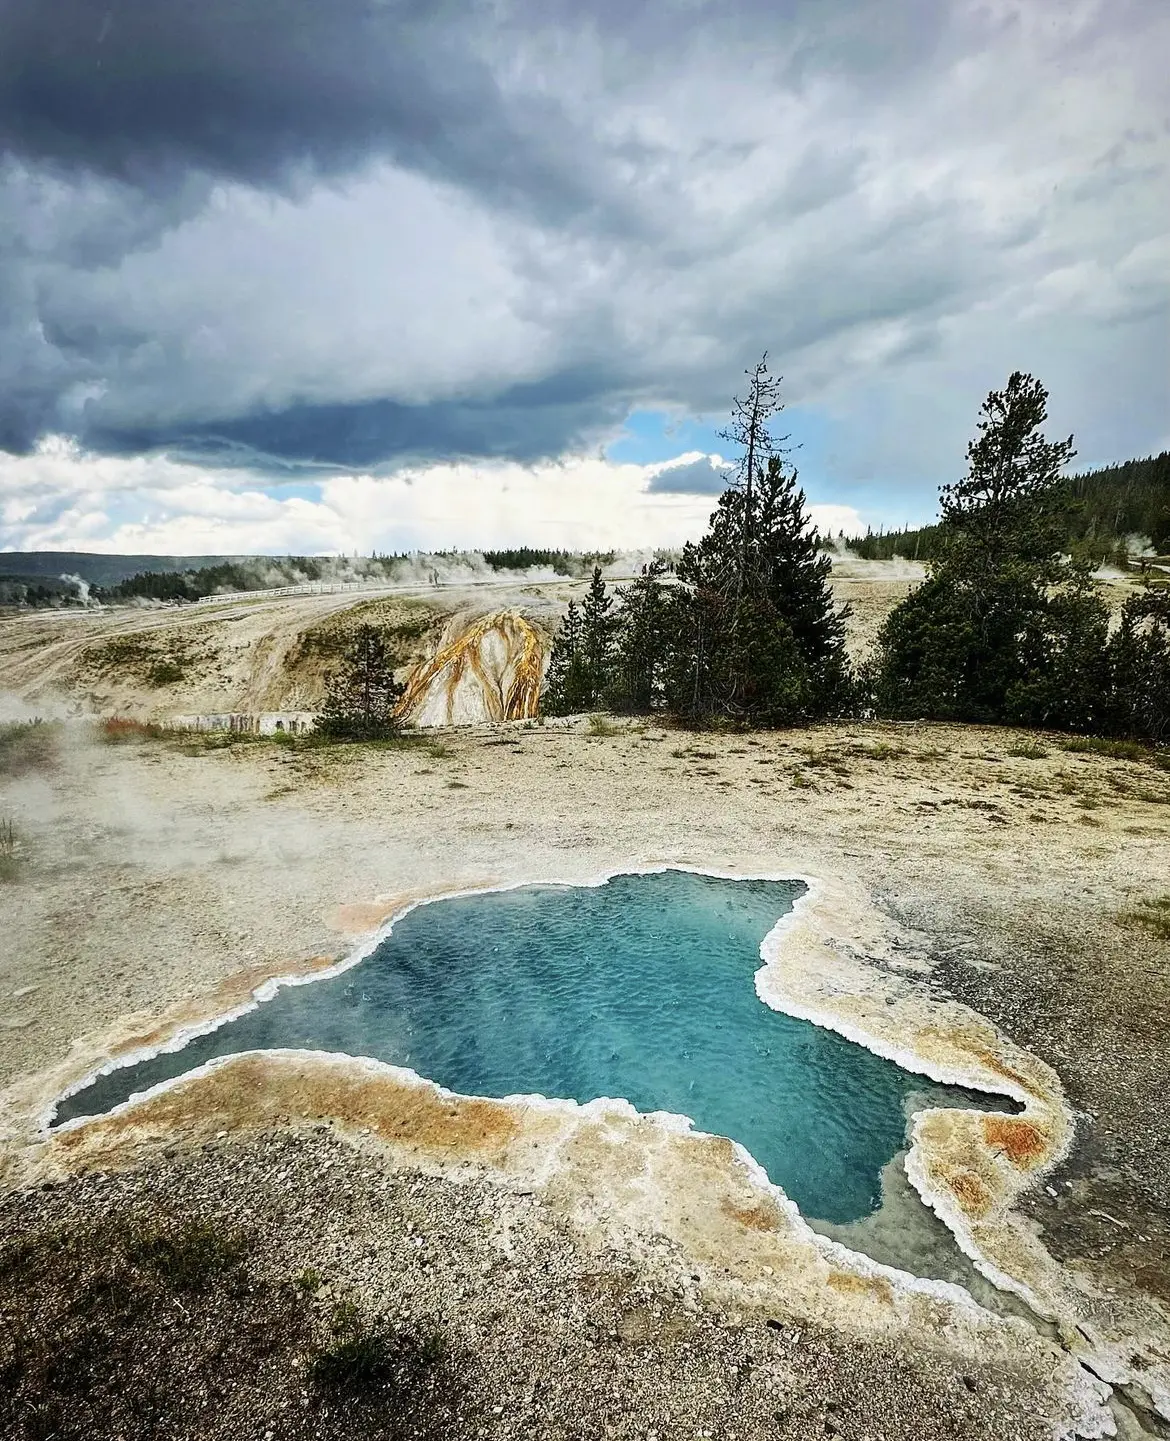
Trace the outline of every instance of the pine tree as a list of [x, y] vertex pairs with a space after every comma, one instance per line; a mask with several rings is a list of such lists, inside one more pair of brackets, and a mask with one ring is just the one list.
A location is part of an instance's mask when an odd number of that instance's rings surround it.
[[1004, 390], [990, 393], [982, 406], [975, 439], [968, 445], [966, 477], [941, 489], [939, 542], [928, 580], [890, 613], [879, 636], [874, 672], [877, 707], [885, 714], [992, 723], [1008, 721], [1083, 729], [1099, 725], [1104, 715], [1106, 611], [1084, 564], [1064, 562], [1059, 552], [1070, 498], [1061, 471], [1075, 453], [1071, 439], [1049, 443], [1038, 430], [1046, 418], [1047, 392], [1033, 377], [1014, 372]]
[[547, 714], [556, 715], [574, 714], [589, 707], [589, 691], [582, 648], [583, 627], [580, 610], [574, 601], [570, 601], [566, 615], [553, 642], [542, 701], [542, 708]]
[[1130, 596], [1124, 604], [1120, 624], [1108, 647], [1114, 729], [1125, 735], [1164, 745], [1170, 741], [1170, 592], [1147, 590]]
[[1047, 418], [1047, 391], [1034, 377], [1013, 371], [1003, 392], [991, 391], [981, 407], [976, 438], [967, 445], [967, 476], [940, 489], [940, 506], [946, 551], [944, 561], [959, 569], [975, 591], [986, 578], [1014, 572], [1033, 582], [1059, 577], [1059, 553], [1065, 532], [1064, 516], [1069, 506], [1068, 482], [1061, 477], [1065, 467], [1076, 453], [1071, 434], [1065, 441], [1047, 442], [1038, 430]]
[[610, 708], [633, 713], [649, 713], [665, 706], [667, 678], [673, 640], [672, 591], [662, 580], [668, 566], [662, 558], [642, 567], [640, 578], [616, 592], [621, 605], [616, 617], [617, 630], [607, 698]]
[[671, 686], [671, 700], [676, 711], [695, 720], [724, 718], [764, 724], [784, 724], [840, 712], [849, 703], [850, 673], [844, 646], [845, 612], [837, 612], [828, 583], [831, 560], [818, 546], [818, 536], [809, 521], [795, 472], [773, 455], [752, 489], [728, 489], [720, 498], [706, 537], [685, 547], [677, 572], [687, 591], [679, 606], [682, 627]]
[[766, 351], [761, 359], [747, 375], [750, 381], [746, 398], [733, 397], [731, 422], [726, 430], [719, 432], [721, 437], [742, 448], [742, 455], [737, 463], [733, 488], [742, 489], [745, 496], [745, 505], [741, 515], [736, 593], [737, 600], [742, 598], [747, 572], [753, 493], [757, 480], [772, 457], [783, 452], [782, 447], [788, 437], [774, 438], [767, 427], [770, 417], [784, 409], [780, 394], [781, 378], [769, 375]]
[[342, 665], [329, 679], [324, 707], [316, 719], [316, 731], [335, 739], [377, 739], [392, 736], [401, 729], [394, 709], [403, 693], [403, 686], [394, 680], [393, 660], [388, 651], [384, 634], [377, 627], [365, 624], [358, 627], [344, 657]]
[[594, 566], [590, 583], [582, 608], [582, 630], [580, 647], [588, 688], [587, 707], [601, 706], [610, 683], [617, 624], [616, 618], [611, 612], [613, 600], [608, 594], [600, 566]]

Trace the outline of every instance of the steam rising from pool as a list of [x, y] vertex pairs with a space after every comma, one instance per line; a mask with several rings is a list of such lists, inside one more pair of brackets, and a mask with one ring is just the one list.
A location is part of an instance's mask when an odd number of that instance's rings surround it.
[[878, 1207], [880, 1170], [906, 1142], [908, 1095], [920, 1104], [988, 1106], [988, 1098], [934, 1085], [827, 1030], [773, 1011], [758, 1000], [753, 981], [763, 939], [805, 888], [799, 882], [729, 879], [671, 870], [615, 876], [597, 887], [537, 886], [439, 900], [408, 911], [367, 959], [328, 980], [281, 988], [271, 1000], [178, 1049], [110, 1072], [60, 1103], [55, 1123], [105, 1113], [134, 1094], [226, 1054], [255, 1049], [300, 1048], [368, 1056], [411, 1069], [457, 1093], [497, 1097], [534, 1093], [584, 1102], [602, 1096], [628, 1098], [641, 1112], [668, 1111], [689, 1116], [698, 1128], [740, 1141], [808, 1216], [839, 1224], [859, 1219]]

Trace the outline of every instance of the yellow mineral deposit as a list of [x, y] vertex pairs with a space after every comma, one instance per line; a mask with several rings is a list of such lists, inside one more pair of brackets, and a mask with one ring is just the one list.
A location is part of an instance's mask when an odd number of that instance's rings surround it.
[[442, 726], [528, 718], [536, 714], [544, 665], [545, 641], [537, 628], [517, 611], [505, 610], [480, 617], [471, 622], [453, 620], [433, 656], [413, 669], [396, 712], [401, 718], [419, 726]]

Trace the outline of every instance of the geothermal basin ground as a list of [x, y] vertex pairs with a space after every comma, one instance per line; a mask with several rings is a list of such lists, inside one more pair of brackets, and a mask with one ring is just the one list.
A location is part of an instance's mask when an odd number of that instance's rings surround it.
[[[474, 726], [398, 747], [334, 747], [215, 737], [108, 739], [80, 715], [56, 725], [3, 774], [3, 808], [21, 836], [16, 877], [4, 885], [0, 1001], [4, 1197], [0, 1199], [0, 1331], [35, 1381], [65, 1357], [89, 1356], [86, 1386], [37, 1413], [33, 1389], [7, 1389], [11, 1434], [235, 1435], [913, 1437], [1162, 1434], [1168, 1344], [1167, 938], [1155, 923], [1167, 883], [1170, 778], [1147, 759], [1066, 749], [1059, 738], [971, 728], [851, 726], [720, 738], [625, 723]], [[769, 950], [758, 986], [778, 1015], [816, 1024], [933, 1082], [1000, 1086], [1012, 1109], [961, 1124], [962, 1108], [920, 1122], [883, 1169], [877, 1210], [816, 1228], [729, 1144], [609, 1100], [517, 1104], [430, 1084], [406, 1067], [283, 1050], [231, 1060], [115, 1114], [51, 1134], [44, 1126], [54, 1100], [113, 1059], [147, 1052], [242, 1006], [273, 977], [324, 972], [365, 947], [412, 901], [495, 886], [584, 882], [653, 865], [802, 880], [809, 892]], [[64, 630], [54, 652], [62, 713], [78, 702]], [[354, 1393], [344, 1357], [381, 1356], [371, 1387]]]

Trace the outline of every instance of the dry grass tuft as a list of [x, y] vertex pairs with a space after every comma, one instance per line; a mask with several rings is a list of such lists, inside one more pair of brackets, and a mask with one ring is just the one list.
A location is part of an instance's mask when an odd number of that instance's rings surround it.
[[1122, 913], [1119, 919], [1125, 925], [1142, 928], [1152, 933], [1159, 939], [1170, 940], [1170, 893], [1138, 902], [1136, 906]]

